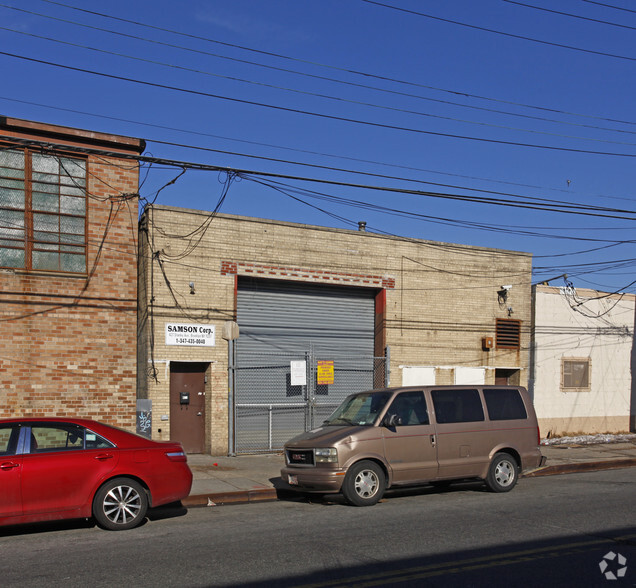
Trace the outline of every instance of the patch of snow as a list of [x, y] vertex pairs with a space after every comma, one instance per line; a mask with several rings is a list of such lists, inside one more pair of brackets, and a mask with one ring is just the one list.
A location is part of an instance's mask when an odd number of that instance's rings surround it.
[[585, 435], [565, 437], [557, 437], [546, 439], [542, 439], [540, 444], [543, 445], [580, 444], [582, 445], [591, 444], [631, 442], [636, 442], [636, 434], [597, 434], [593, 435]]

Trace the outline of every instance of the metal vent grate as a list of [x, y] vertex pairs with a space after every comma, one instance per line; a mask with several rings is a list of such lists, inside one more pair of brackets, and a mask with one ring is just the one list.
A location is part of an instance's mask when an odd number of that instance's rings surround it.
[[496, 349], [514, 349], [519, 350], [521, 343], [521, 320], [505, 319], [496, 319]]

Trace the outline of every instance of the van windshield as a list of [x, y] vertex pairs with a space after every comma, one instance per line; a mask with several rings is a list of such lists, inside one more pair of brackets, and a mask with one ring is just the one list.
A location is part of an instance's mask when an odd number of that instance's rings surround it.
[[391, 392], [366, 392], [347, 397], [344, 401], [327, 420], [324, 421], [324, 425], [373, 425], [379, 415], [383, 410], [391, 396]]

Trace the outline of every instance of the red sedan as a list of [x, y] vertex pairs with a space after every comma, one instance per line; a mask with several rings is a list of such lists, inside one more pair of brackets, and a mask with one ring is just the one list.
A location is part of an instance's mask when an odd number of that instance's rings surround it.
[[181, 445], [173, 442], [158, 442], [88, 419], [36, 418], [0, 419], [0, 525], [73, 518], [94, 518], [102, 528], [114, 530], [130, 529], [143, 522], [148, 508], [175, 502], [188, 496], [192, 482], [192, 474], [187, 464], [187, 457]]

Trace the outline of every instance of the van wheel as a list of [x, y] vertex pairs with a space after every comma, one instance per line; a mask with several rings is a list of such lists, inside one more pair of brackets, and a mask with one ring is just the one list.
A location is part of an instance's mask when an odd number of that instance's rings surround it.
[[514, 458], [507, 453], [497, 453], [494, 457], [490, 465], [488, 473], [485, 482], [489, 489], [494, 492], [508, 492], [515, 486], [518, 480], [518, 466]]
[[342, 487], [342, 491], [345, 498], [349, 503], [355, 506], [370, 506], [376, 504], [384, 494], [386, 481], [384, 473], [379, 465], [371, 461], [362, 461], [355, 464], [348, 470]]

